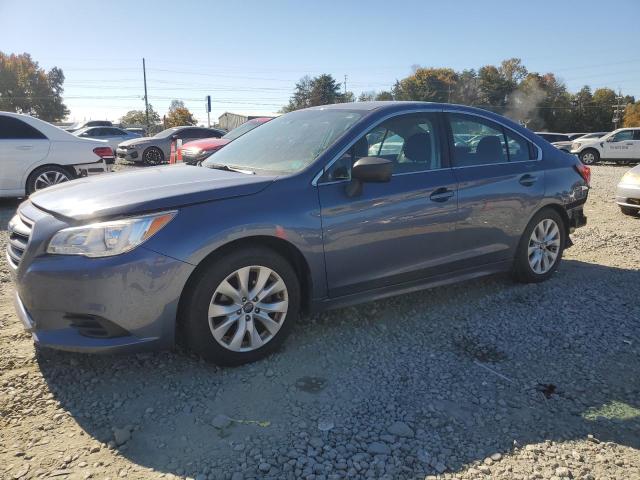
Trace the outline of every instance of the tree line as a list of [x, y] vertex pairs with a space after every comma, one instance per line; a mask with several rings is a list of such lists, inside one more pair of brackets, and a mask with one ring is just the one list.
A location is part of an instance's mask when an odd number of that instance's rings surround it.
[[[529, 71], [517, 57], [502, 61], [499, 66], [491, 65], [460, 71], [449, 68], [427, 68], [415, 66], [412, 74], [396, 81], [390, 90], [361, 92], [357, 101], [388, 100], [405, 100], [454, 103], [479, 107], [502, 114], [532, 129], [563, 132], [576, 132], [609, 131], [613, 129], [614, 106], [619, 102], [625, 109], [624, 117], [619, 119], [618, 126], [640, 126], [640, 102], [636, 102], [634, 96], [624, 95], [618, 100], [618, 95], [612, 88], [599, 88], [593, 91], [587, 84], [575, 93], [570, 93], [565, 84], [552, 73], [541, 74]], [[293, 95], [282, 111], [287, 112], [311, 106], [352, 101], [355, 97], [352, 92], [341, 92], [339, 83], [329, 73], [314, 77], [304, 76], [295, 86]]]

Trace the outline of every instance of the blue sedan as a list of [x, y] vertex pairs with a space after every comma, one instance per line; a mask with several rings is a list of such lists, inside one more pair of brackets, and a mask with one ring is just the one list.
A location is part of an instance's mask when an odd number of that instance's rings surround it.
[[279, 347], [301, 314], [349, 305], [500, 272], [509, 272], [520, 282], [542, 282], [554, 274], [573, 231], [587, 222], [582, 210], [588, 194], [589, 168], [521, 126], [490, 112], [463, 106], [414, 102], [363, 102], [310, 108], [283, 115], [239, 138], [198, 166], [172, 165], [81, 179], [37, 192], [24, 202], [11, 222], [7, 254], [16, 286], [15, 307], [24, 324], [41, 346], [75, 351], [110, 352], [172, 347], [178, 332], [192, 350], [218, 364], [234, 365], [256, 360]]

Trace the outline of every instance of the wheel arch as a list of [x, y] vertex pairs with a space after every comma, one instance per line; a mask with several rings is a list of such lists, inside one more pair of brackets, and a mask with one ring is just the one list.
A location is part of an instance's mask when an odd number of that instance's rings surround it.
[[23, 178], [23, 186], [25, 189], [25, 193], [28, 193], [28, 185], [32, 175], [38, 170], [47, 167], [53, 167], [60, 168], [67, 172], [71, 176], [71, 180], [77, 178], [76, 171], [72, 165], [62, 165], [55, 163], [45, 163], [43, 164], [35, 165], [28, 170]]
[[229, 252], [248, 247], [264, 247], [272, 250], [283, 257], [290, 263], [297, 275], [300, 283], [301, 297], [301, 309], [304, 314], [310, 312], [313, 287], [313, 282], [309, 265], [306, 259], [299, 249], [289, 241], [276, 237], [265, 235], [256, 235], [233, 240], [215, 249], [200, 261], [187, 280], [180, 295], [178, 306], [178, 313], [176, 321], [176, 329], [179, 330], [180, 320], [184, 306], [186, 294], [201, 270], [207, 267]]
[[525, 228], [537, 214], [543, 210], [548, 209], [554, 210], [561, 217], [563, 221], [563, 225], [565, 232], [565, 242], [568, 243], [569, 242], [570, 224], [570, 220], [567, 212], [563, 205], [557, 203], [551, 202], [539, 206], [531, 215], [527, 221]]

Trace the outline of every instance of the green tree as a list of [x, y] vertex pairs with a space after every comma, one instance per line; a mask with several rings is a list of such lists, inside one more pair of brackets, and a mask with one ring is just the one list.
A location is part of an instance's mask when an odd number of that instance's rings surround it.
[[388, 91], [382, 91], [378, 93], [377, 93], [375, 97], [376, 102], [377, 101], [389, 101], [394, 100], [394, 98], [392, 92]]
[[184, 102], [177, 100], [172, 100], [169, 110], [166, 116], [165, 124], [167, 128], [188, 125], [196, 125], [197, 121], [189, 110], [185, 107]]
[[29, 114], [47, 121], [59, 121], [68, 115], [69, 111], [62, 101], [63, 85], [65, 79], [63, 71], [55, 66], [48, 73], [43, 69], [26, 53], [18, 55], [0, 53], [0, 110]]
[[[128, 127], [135, 127], [146, 126], [146, 114], [144, 110], [130, 110], [124, 115], [120, 118], [120, 122], [123, 126]], [[149, 121], [151, 125], [155, 125], [159, 124], [161, 120], [159, 115], [153, 108], [151, 104], [149, 104]]]
[[478, 79], [479, 101], [481, 105], [489, 109], [495, 110], [499, 112], [503, 111], [507, 103], [509, 94], [514, 91], [514, 87], [503, 75], [498, 68], [492, 65], [488, 65], [480, 68], [478, 72]]
[[284, 113], [308, 107], [345, 102], [346, 101], [354, 101], [354, 94], [348, 91], [346, 95], [340, 92], [340, 84], [329, 74], [322, 74], [313, 78], [308, 76], [302, 77], [296, 84], [294, 92], [286, 106], [281, 109]]
[[412, 100], [438, 102], [446, 102], [451, 100], [458, 77], [457, 73], [453, 69], [447, 68], [416, 68], [415, 72], [407, 77], [397, 82], [393, 90], [393, 97], [398, 100]]

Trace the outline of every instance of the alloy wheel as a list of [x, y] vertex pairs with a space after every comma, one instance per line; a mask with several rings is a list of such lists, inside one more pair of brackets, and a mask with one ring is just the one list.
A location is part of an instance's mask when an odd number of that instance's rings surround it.
[[552, 268], [556, 261], [560, 250], [561, 237], [559, 227], [553, 219], [546, 218], [536, 225], [531, 234], [528, 247], [528, 258], [531, 269], [537, 274], [541, 275], [546, 273]]
[[218, 285], [211, 299], [208, 312], [209, 328], [215, 340], [226, 349], [237, 352], [246, 352], [258, 349], [274, 338], [284, 323], [288, 309], [289, 300], [287, 288], [281, 277], [273, 270], [267, 267], [254, 265], [241, 268], [235, 271]]
[[156, 165], [162, 163], [162, 154], [158, 149], [154, 148], [149, 148], [144, 154], [144, 162], [150, 165]]
[[596, 160], [595, 158], [595, 154], [592, 152], [587, 152], [582, 155], [582, 162], [587, 165], [589, 165], [594, 164]]
[[65, 182], [69, 180], [68, 176], [61, 172], [53, 170], [54, 171], [46, 171], [37, 176], [34, 183], [34, 190], [36, 191], [47, 187]]

